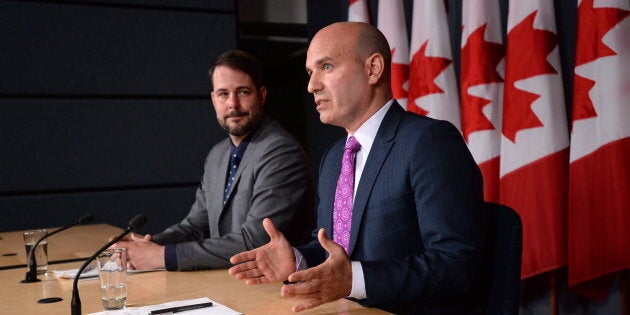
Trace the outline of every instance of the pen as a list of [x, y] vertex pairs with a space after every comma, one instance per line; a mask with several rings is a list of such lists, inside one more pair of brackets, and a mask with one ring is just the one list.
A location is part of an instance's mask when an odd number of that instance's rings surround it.
[[154, 310], [150, 312], [150, 315], [163, 314], [171, 313], [175, 313], [198, 309], [203, 308], [210, 307], [214, 304], [211, 302], [207, 302], [205, 303], [195, 304], [176, 307]]

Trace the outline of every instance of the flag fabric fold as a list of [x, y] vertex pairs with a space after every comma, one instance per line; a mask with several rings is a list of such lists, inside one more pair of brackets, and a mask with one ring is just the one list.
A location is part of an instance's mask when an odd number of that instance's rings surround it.
[[393, 96], [403, 108], [407, 108], [407, 94], [409, 74], [409, 48], [404, 8], [402, 0], [390, 0], [388, 1], [379, 1], [378, 6], [378, 13], [377, 17], [378, 29], [384, 34], [388, 41], [392, 54], [392, 72], [391, 76]]
[[503, 89], [504, 61], [505, 51], [502, 39], [499, 6], [499, 0], [468, 0], [463, 2], [462, 15], [461, 72], [461, 98], [462, 132], [470, 150], [483, 175], [485, 201], [499, 202], [499, 168], [501, 133], [501, 121]]
[[409, 81], [407, 110], [413, 112], [430, 117], [449, 121], [461, 131], [461, 123], [457, 84], [453, 63], [446, 9], [443, 1], [427, 0], [414, 0], [413, 7], [411, 50], [409, 72]]
[[529, 1], [511, 0], [509, 4], [504, 91], [500, 168], [500, 202], [515, 209], [521, 217], [523, 224], [523, 256], [521, 277], [526, 278], [561, 267], [566, 265], [566, 215], [567, 209], [569, 140], [559, 57], [558, 41], [556, 32], [553, 2], [545, 0], [533, 0]]
[[578, 6], [578, 29], [574, 79], [570, 160], [569, 213], [569, 286], [577, 292], [592, 299], [603, 300], [612, 284], [613, 278], [611, 273], [630, 268], [630, 233], [626, 230], [630, 219], [630, 125], [627, 120], [630, 116], [630, 40], [630, 6], [627, 0], [598, 1], [580, 0]]
[[370, 18], [368, 0], [349, 0], [348, 13], [348, 21], [371, 23], [371, 19]]

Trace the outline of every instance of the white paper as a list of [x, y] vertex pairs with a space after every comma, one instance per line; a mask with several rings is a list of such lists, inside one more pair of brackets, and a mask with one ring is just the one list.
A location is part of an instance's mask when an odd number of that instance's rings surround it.
[[94, 313], [90, 315], [148, 315], [150, 311], [174, 307], [210, 302], [212, 302], [214, 306], [181, 312], [175, 314], [188, 315], [219, 314], [222, 315], [235, 315], [242, 314], [231, 309], [206, 297], [196, 299], [177, 301], [154, 305], [139, 307], [130, 307], [124, 310], [106, 311]]
[[[78, 267], [77, 269], [61, 270], [53, 270], [53, 274], [59, 279], [74, 279], [78, 271]], [[81, 274], [79, 279], [87, 279], [94, 278], [98, 277], [98, 270], [95, 266], [95, 264], [89, 264], [84, 270]], [[161, 271], [166, 269], [154, 269], [150, 270], [127, 270], [128, 275], [139, 273], [155, 271]]]
[[[53, 270], [54, 275], [58, 278], [61, 279], [74, 279], [79, 268], [75, 269], [63, 270]], [[79, 279], [83, 279], [92, 278], [98, 277], [98, 271], [94, 264], [92, 264], [87, 266], [81, 274], [79, 278]]]

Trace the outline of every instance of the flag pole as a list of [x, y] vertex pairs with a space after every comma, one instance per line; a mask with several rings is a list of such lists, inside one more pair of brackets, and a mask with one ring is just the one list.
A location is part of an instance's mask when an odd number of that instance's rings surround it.
[[553, 315], [559, 315], [558, 294], [558, 281], [557, 270], [554, 270], [550, 272], [549, 276], [550, 298], [550, 314]]
[[620, 306], [621, 310], [620, 315], [630, 315], [630, 306], [628, 301], [630, 301], [630, 269], [626, 269], [619, 272], [620, 279], [619, 281], [620, 291]]

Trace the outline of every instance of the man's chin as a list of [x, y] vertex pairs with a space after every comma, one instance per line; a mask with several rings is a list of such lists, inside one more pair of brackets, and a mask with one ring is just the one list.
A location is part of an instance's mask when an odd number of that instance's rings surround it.
[[321, 112], [320, 113], [319, 118], [320, 116], [320, 122], [324, 123], [325, 124], [331, 124], [331, 121], [329, 116]]
[[254, 128], [251, 128], [247, 125], [240, 125], [242, 124], [237, 125], [231, 124], [232, 125], [228, 125], [224, 128], [228, 134], [239, 137], [248, 134]]

